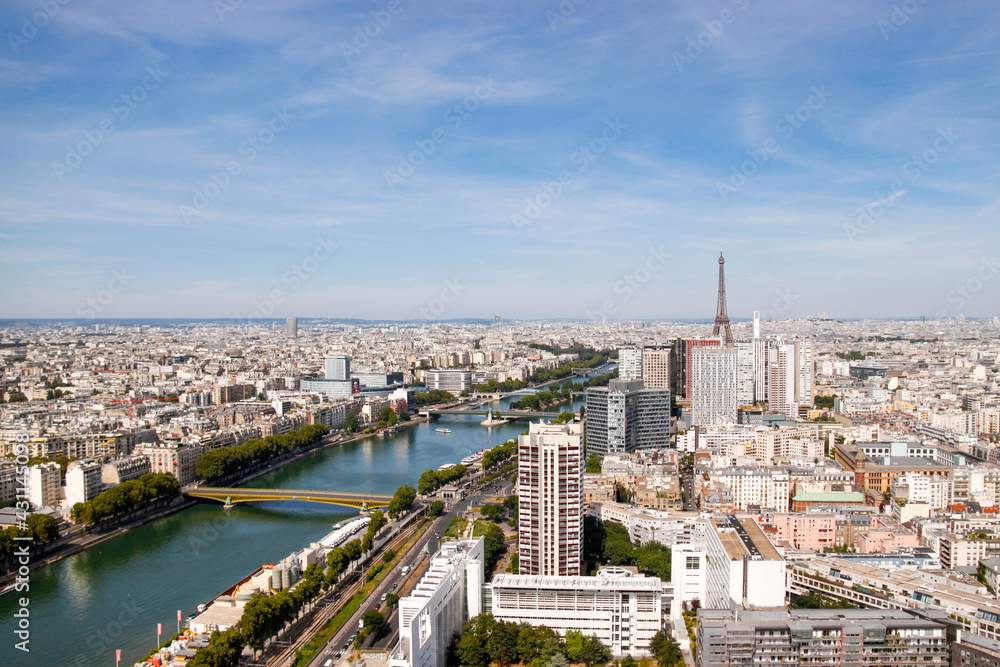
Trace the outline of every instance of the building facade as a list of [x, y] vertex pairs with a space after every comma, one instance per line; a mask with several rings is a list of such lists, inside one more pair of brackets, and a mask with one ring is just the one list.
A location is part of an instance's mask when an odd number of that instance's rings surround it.
[[518, 451], [519, 518], [519, 575], [576, 576], [581, 573], [583, 542], [583, 469], [582, 425], [578, 423], [554, 424], [530, 423], [529, 433], [519, 436]]

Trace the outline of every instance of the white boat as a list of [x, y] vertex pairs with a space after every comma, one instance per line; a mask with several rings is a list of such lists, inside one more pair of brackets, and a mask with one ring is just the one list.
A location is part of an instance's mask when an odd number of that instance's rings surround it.
[[450, 434], [452, 430], [445, 428], [438, 428], [437, 427], [436, 432], [447, 434]]

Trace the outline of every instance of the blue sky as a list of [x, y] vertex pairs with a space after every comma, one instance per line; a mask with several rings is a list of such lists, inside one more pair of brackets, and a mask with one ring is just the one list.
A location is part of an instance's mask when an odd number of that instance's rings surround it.
[[2, 317], [285, 317], [472, 317], [685, 318], [714, 316], [718, 248], [726, 250], [729, 315], [748, 318], [756, 308], [783, 317], [827, 313], [830, 317], [1000, 315], [998, 112], [1000, 66], [1000, 8], [993, 2], [703, 0], [696, 2], [314, 2], [290, 0], [50, 1], [47, 15], [39, 2], [6, 1], [0, 11], [0, 309]]

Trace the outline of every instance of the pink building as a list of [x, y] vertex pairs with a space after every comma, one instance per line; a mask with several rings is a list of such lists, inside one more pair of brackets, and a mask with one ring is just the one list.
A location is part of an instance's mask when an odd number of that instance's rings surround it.
[[773, 513], [762, 517], [759, 521], [772, 539], [787, 541], [797, 548], [822, 551], [825, 547], [835, 547], [836, 531], [836, 518], [830, 514]]
[[903, 548], [913, 548], [921, 546], [918, 536], [914, 533], [904, 528], [892, 518], [879, 515], [874, 515], [872, 521], [872, 528], [858, 538], [858, 548], [860, 553], [884, 553], [894, 551]]

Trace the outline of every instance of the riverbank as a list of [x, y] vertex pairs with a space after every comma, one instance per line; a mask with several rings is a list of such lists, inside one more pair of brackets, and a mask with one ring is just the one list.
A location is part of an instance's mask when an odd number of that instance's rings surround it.
[[[32, 570], [42, 568], [101, 544], [139, 527], [198, 505], [201, 501], [187, 498], [182, 495], [166, 506], [153, 508], [146, 512], [139, 514], [120, 525], [102, 532], [90, 532], [86, 530], [74, 537], [72, 532], [55, 540], [66, 540], [63, 544], [52, 547], [43, 553], [44, 557], [32, 562], [27, 566]], [[340, 446], [375, 436], [375, 433], [359, 433], [344, 437], [339, 434], [325, 436], [320, 444], [314, 447], [299, 451], [286, 457], [246, 472], [235, 479], [225, 482], [233, 486], [241, 485], [300, 460], [306, 456], [324, 449]], [[0, 590], [13, 582], [17, 575], [16, 571], [0, 577]], [[415, 417], [402, 424], [405, 426], [416, 425], [430, 420], [425, 417]]]

